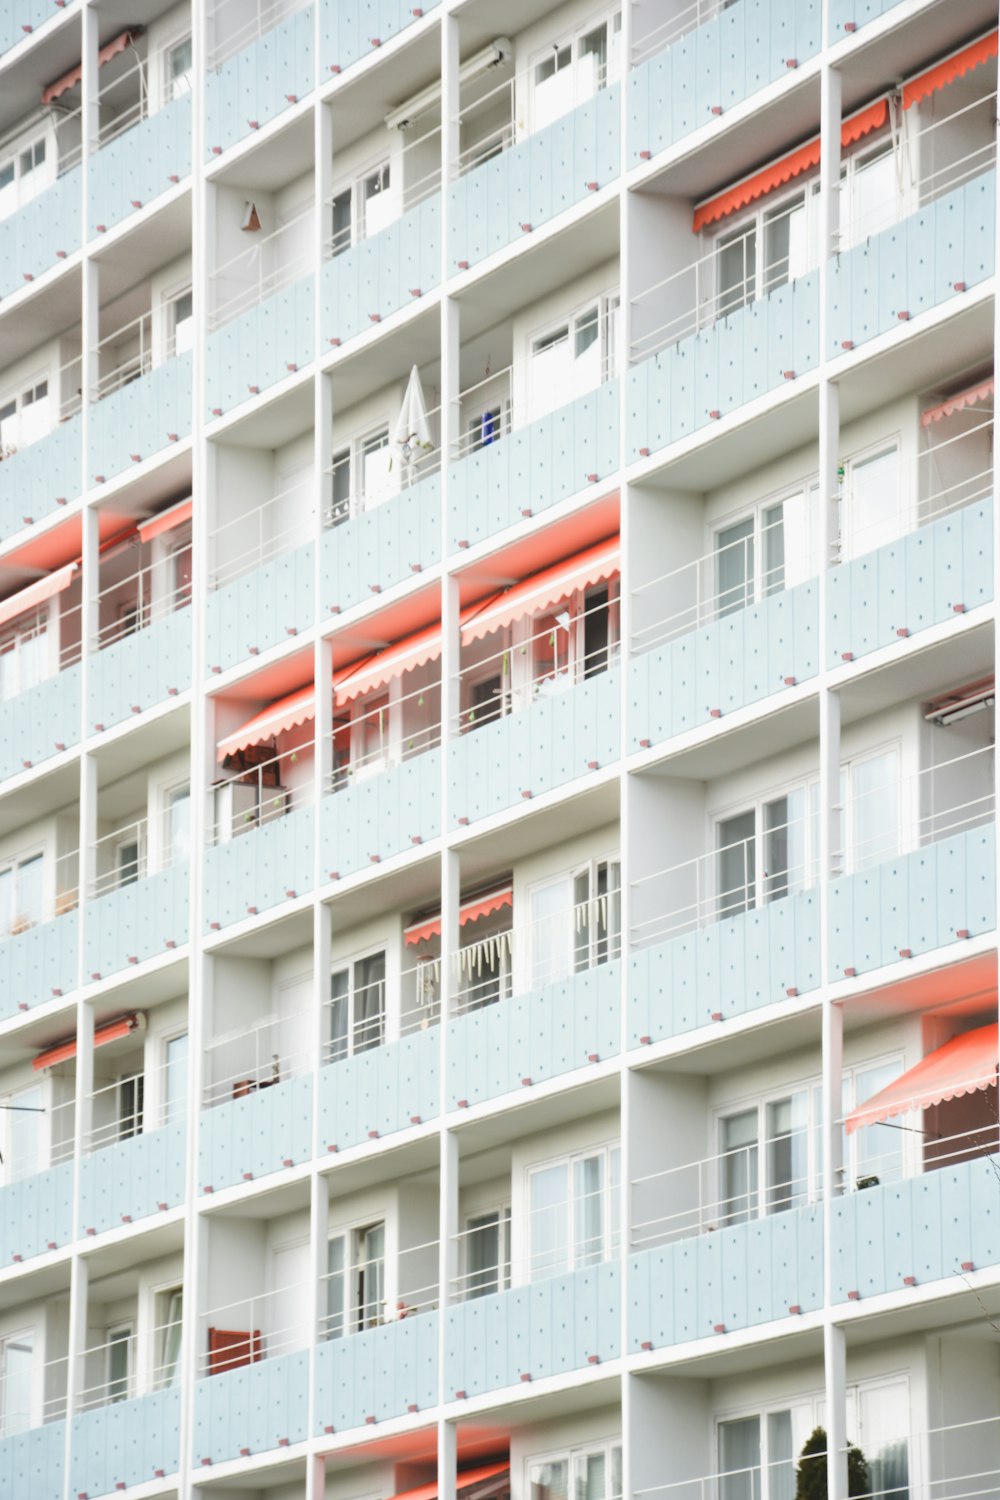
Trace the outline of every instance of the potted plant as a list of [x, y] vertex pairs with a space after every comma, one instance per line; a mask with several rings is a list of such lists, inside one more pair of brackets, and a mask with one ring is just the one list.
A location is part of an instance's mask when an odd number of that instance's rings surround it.
[[[795, 1500], [825, 1500], [828, 1494], [826, 1457], [827, 1449], [827, 1434], [825, 1428], [817, 1426], [803, 1446], [796, 1471]], [[849, 1443], [847, 1450], [848, 1476], [848, 1495], [853, 1497], [870, 1495], [870, 1476], [868, 1464], [862, 1452], [856, 1445]]]

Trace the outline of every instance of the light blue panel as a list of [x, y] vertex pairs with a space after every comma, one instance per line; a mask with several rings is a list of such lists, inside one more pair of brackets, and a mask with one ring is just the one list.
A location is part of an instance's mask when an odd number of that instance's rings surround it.
[[629, 746], [635, 750], [644, 742], [659, 743], [709, 720], [716, 708], [722, 715], [784, 689], [790, 678], [799, 683], [811, 679], [818, 672], [818, 581], [812, 580], [770, 597], [752, 608], [675, 638], [629, 661]]
[[634, 1255], [629, 1264], [628, 1353], [638, 1352], [644, 1345], [662, 1348], [698, 1338], [711, 1337], [720, 1324], [727, 1332], [785, 1317], [793, 1305], [808, 1313], [823, 1303], [822, 1212], [820, 1206], [805, 1206], [738, 1226], [719, 1228], [713, 1233], [675, 1241]]
[[310, 1075], [278, 1082], [218, 1105], [201, 1114], [199, 1145], [199, 1190], [218, 1189], [279, 1171], [288, 1163], [296, 1164], [312, 1158], [312, 1080]]
[[206, 396], [209, 415], [229, 411], [311, 361], [314, 355], [314, 276], [310, 274], [277, 291], [235, 318], [209, 333], [206, 342]]
[[81, 1160], [80, 1211], [84, 1229], [100, 1232], [176, 1206], [184, 1200], [184, 1122], [172, 1122], [127, 1140], [116, 1142], [86, 1156]]
[[471, 1012], [448, 1022], [445, 1107], [451, 1111], [463, 1101], [470, 1105], [512, 1091], [521, 1092], [525, 1077], [536, 1083], [619, 1053], [621, 962], [613, 961]]
[[445, 1397], [450, 1400], [459, 1391], [470, 1397], [498, 1388], [520, 1384], [524, 1375], [536, 1379], [587, 1365], [591, 1358], [606, 1362], [620, 1355], [621, 1268], [617, 1260], [449, 1307], [444, 1312], [447, 1331], [446, 1342]]
[[594, 765], [604, 767], [620, 757], [619, 710], [619, 677], [617, 667], [551, 696], [540, 696], [529, 708], [483, 726], [452, 740], [448, 746], [448, 769], [451, 809], [456, 821], [464, 817], [471, 822], [568, 782]]
[[436, 6], [440, 0], [424, 0], [423, 5], [414, 5], [408, 0], [320, 0], [320, 82], [326, 81], [329, 75], [342, 72], [374, 49], [382, 45]]
[[193, 1456], [196, 1467], [206, 1460], [216, 1463], [239, 1457], [242, 1448], [255, 1455], [300, 1442], [308, 1437], [308, 1352], [304, 1350], [274, 1357], [239, 1369], [226, 1370], [198, 1381], [195, 1388]]
[[223, 670], [308, 628], [314, 621], [314, 544], [309, 542], [210, 592], [206, 602], [206, 652], [209, 667]]
[[130, 965], [164, 953], [186, 942], [188, 934], [189, 867], [185, 861], [131, 884], [111, 891], [86, 905], [84, 923], [85, 952], [84, 969], [87, 979], [105, 977]]
[[901, 0], [830, 0], [829, 24], [831, 44], [841, 41], [852, 31], [858, 30], [867, 23], [891, 10]]
[[0, 222], [0, 296], [7, 296], [22, 287], [27, 281], [38, 277], [79, 248], [81, 240], [82, 198], [82, 170], [76, 166], [59, 178], [41, 194], [30, 200], [15, 213]]
[[99, 483], [152, 456], [190, 434], [192, 415], [192, 352], [188, 351], [165, 361], [140, 378], [112, 392], [90, 409], [89, 482]]
[[254, 906], [260, 911], [313, 888], [314, 808], [305, 806], [204, 851], [202, 875], [204, 886], [204, 917], [206, 930], [223, 926], [246, 917]]
[[66, 1421], [58, 1420], [28, 1431], [0, 1439], [0, 1494], [21, 1500], [64, 1500], [64, 1461], [66, 1434]]
[[438, 1358], [438, 1311], [430, 1310], [410, 1318], [321, 1343], [316, 1350], [316, 1436], [346, 1430], [432, 1407], [437, 1403]]
[[63, 1248], [72, 1237], [73, 1162], [64, 1161], [46, 1170], [0, 1188], [0, 1264], [8, 1266], [16, 1259], [27, 1260], [52, 1248]]
[[171, 1387], [128, 1401], [91, 1409], [72, 1417], [71, 1494], [103, 1495], [124, 1487], [146, 1483], [158, 1475], [167, 1476], [176, 1473], [179, 1467], [180, 1439], [180, 1390]]
[[114, 138], [91, 158], [89, 172], [89, 231], [91, 235], [111, 228], [139, 208], [147, 205], [189, 175], [191, 170], [191, 96], [189, 92], [169, 102], [162, 109], [138, 122], [129, 130]]
[[42, 438], [8, 457], [0, 465], [0, 540], [5, 541], [25, 527], [53, 513], [59, 506], [71, 503], [82, 491], [82, 429], [80, 415], [75, 415]]
[[441, 560], [440, 476], [435, 473], [392, 498], [326, 531], [321, 542], [320, 617], [345, 609], [370, 597], [377, 588], [380, 592]]
[[644, 1037], [656, 1041], [711, 1024], [717, 1014], [725, 1020], [789, 998], [789, 990], [804, 994], [819, 987], [819, 900], [816, 891], [805, 891], [635, 952], [629, 959], [629, 1045], [638, 1046]]
[[310, 5], [283, 20], [254, 41], [251, 45], [227, 59], [205, 77], [205, 128], [206, 156], [210, 159], [278, 115], [297, 99], [304, 98], [314, 88], [313, 31], [313, 13]]
[[853, 1291], [863, 1298], [903, 1288], [903, 1277], [915, 1276], [919, 1284], [961, 1274], [963, 1262], [979, 1269], [1000, 1264], [1000, 1210], [997, 1206], [995, 1160], [982, 1158], [929, 1171], [916, 1177], [847, 1194], [833, 1203], [834, 1302], [844, 1302]]
[[479, 541], [521, 521], [525, 514], [537, 514], [616, 470], [619, 463], [619, 382], [615, 377], [587, 395], [449, 466], [450, 517], [449, 522], [449, 548], [454, 551], [460, 543]]
[[[333, 345], [345, 343], [438, 285], [441, 235], [441, 197], [436, 191], [376, 235], [360, 241], [324, 264], [321, 273], [321, 353]], [[413, 264], [413, 246], [420, 246], [419, 263]]]
[[186, 607], [154, 621], [144, 629], [113, 642], [90, 657], [89, 694], [87, 716], [88, 729], [107, 728], [161, 703], [182, 691], [191, 681], [192, 668], [191, 609]]
[[76, 988], [79, 929], [79, 912], [74, 910], [0, 941], [0, 1021], [61, 995], [68, 995]]
[[954, 296], [956, 283], [975, 286], [992, 273], [995, 238], [995, 170], [990, 169], [924, 207], [917, 214], [836, 257], [832, 270], [829, 306], [830, 348], [831, 355], [899, 326], [901, 314], [913, 316]]
[[420, 1030], [326, 1066], [320, 1073], [319, 1098], [319, 1151], [346, 1148], [436, 1117], [440, 1110], [438, 1075], [439, 1032], [436, 1027]]
[[449, 262], [453, 269], [462, 262], [473, 264], [525, 234], [524, 224], [534, 229], [587, 197], [594, 183], [601, 189], [620, 175], [619, 83], [604, 89], [570, 113], [449, 184]]
[[320, 874], [334, 880], [435, 837], [440, 833], [440, 748], [436, 747], [324, 798], [320, 808]]
[[82, 668], [79, 662], [0, 705], [0, 773], [7, 777], [42, 762], [79, 742], [81, 729], [81, 698]]
[[831, 887], [830, 979], [841, 978], [849, 967], [861, 973], [898, 961], [902, 947], [917, 955], [956, 941], [959, 931], [975, 935], [995, 928], [995, 827], [991, 822], [928, 845], [869, 869], [834, 881]]
[[831, 666], [838, 665], [849, 654], [857, 658], [873, 650], [897, 643], [900, 629], [912, 634], [955, 617], [956, 606], [969, 610], [992, 600], [994, 588], [992, 557], [992, 499], [986, 499], [947, 514], [900, 539], [847, 562], [831, 571], [828, 601], [828, 634]]

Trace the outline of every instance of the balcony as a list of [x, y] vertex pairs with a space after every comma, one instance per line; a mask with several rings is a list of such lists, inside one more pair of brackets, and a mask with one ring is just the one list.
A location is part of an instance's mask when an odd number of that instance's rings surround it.
[[[39, 368], [46, 370], [45, 378], [34, 382], [5, 402], [0, 437], [0, 539], [8, 539], [72, 502], [83, 489], [82, 426], [80, 419], [80, 386], [82, 373], [78, 336], [72, 331], [34, 351]], [[19, 381], [16, 369], [12, 379]]]
[[123, 1487], [144, 1484], [154, 1477], [175, 1474], [180, 1467], [180, 1389], [174, 1386], [131, 1399], [114, 1401], [77, 1414], [72, 1420], [72, 1460], [70, 1481], [74, 1494], [110, 1495]]
[[64, 1475], [66, 1432], [66, 1420], [53, 1420], [45, 1425], [0, 1438], [0, 1483], [6, 1493], [31, 1495], [33, 1500], [60, 1500], [64, 1493]]
[[325, 260], [320, 275], [320, 352], [344, 344], [436, 288], [440, 281], [441, 233], [441, 199], [436, 180], [412, 206], [397, 210], [399, 216], [374, 232], [369, 227], [365, 238], [349, 243], [334, 243], [331, 258]]
[[179, 948], [188, 940], [189, 863], [186, 838], [187, 788], [164, 813], [165, 825], [160, 829], [147, 817], [118, 822], [114, 830], [98, 839], [94, 849], [96, 870], [85, 911], [84, 936], [84, 970], [89, 980], [95, 980]]
[[27, 123], [5, 150], [4, 216], [0, 221], [0, 297], [13, 294], [77, 251], [82, 243], [82, 192], [80, 108], [67, 106]]
[[438, 4], [440, 0], [428, 0], [420, 7], [413, 7], [404, 0], [382, 0], [378, 8], [376, 21], [365, 0], [320, 0], [320, 47], [319, 68], [321, 79], [325, 81], [329, 74], [338, 75], [376, 48], [384, 44]]
[[4, 856], [5, 895], [3, 912], [0, 916], [0, 994], [0, 1019], [7, 1020], [58, 996], [71, 994], [76, 989], [80, 925], [78, 907], [78, 857], [74, 847], [78, 838], [78, 811], [74, 807], [59, 815], [50, 833], [20, 852]]
[[321, 1343], [316, 1350], [316, 1432], [341, 1431], [436, 1406], [438, 1398], [438, 1311], [432, 1308], [419, 1317], [408, 1316], [385, 1325]]
[[[632, 167], [671, 146], [702, 127], [817, 54], [821, 48], [821, 5], [815, 0], [763, 0], [763, 4], [744, 0], [724, 4], [717, 0], [695, 0], [686, 9], [635, 38], [632, 69], [628, 75], [628, 167]], [[861, 7], [845, 0], [851, 10]]]
[[133, 1070], [119, 1062], [116, 1079], [97, 1088], [89, 1100], [93, 1124], [85, 1144], [86, 1153], [80, 1162], [80, 1217], [86, 1233], [100, 1233], [183, 1204], [185, 1189], [185, 1099], [172, 1091], [181, 1086], [175, 1062], [145, 1068], [140, 1048]]
[[[88, 460], [91, 484], [100, 484], [189, 436], [192, 412], [191, 289], [183, 290], [161, 310], [149, 307], [152, 291], [142, 287], [124, 300], [126, 306], [134, 300], [147, 304], [147, 310], [101, 337], [97, 352], [100, 373], [96, 401], [91, 410]], [[102, 324], [116, 323], [117, 309], [113, 306], [102, 319]]]
[[[307, 96], [315, 86], [315, 63], [313, 55], [314, 14], [311, 4], [303, 6], [300, 0], [281, 6], [279, 22], [267, 28], [259, 14], [247, 15], [236, 0], [218, 0], [212, 9], [215, 34], [205, 82], [205, 126], [206, 160], [211, 160], [258, 128], [265, 125], [298, 100]], [[276, 13], [273, 7], [266, 14], [269, 19]]]

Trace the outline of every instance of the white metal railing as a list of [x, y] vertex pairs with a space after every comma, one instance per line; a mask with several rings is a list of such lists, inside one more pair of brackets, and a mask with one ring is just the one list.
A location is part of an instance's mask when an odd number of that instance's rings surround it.
[[[249, 4], [244, 0], [216, 0], [208, 16], [209, 45], [207, 67], [211, 70], [219, 68], [225, 60], [249, 46], [272, 27], [311, 4], [313, 0], [254, 0]], [[213, 40], [221, 29], [223, 33], [218, 41]]]
[[[807, 1467], [813, 1463], [826, 1466], [826, 1452], [820, 1452], [802, 1460], [798, 1454], [790, 1458], [751, 1466], [727, 1469], [721, 1472], [633, 1490], [631, 1500], [754, 1500], [762, 1494], [774, 1496], [793, 1494], [797, 1467], [801, 1462]], [[879, 1500], [908, 1500], [903, 1496], [898, 1497], [883, 1494]]]
[[97, 899], [111, 891], [127, 886], [186, 861], [189, 856], [189, 848], [184, 837], [172, 837], [169, 811], [164, 811], [158, 848], [153, 851], [150, 846], [150, 822], [146, 816], [119, 827], [96, 840], [92, 847], [95, 873], [88, 893], [90, 899]]
[[210, 534], [209, 545], [212, 564], [209, 585], [210, 589], [217, 590], [301, 545], [313, 537], [315, 529], [315, 509], [312, 484], [310, 480], [308, 508], [303, 512], [299, 503], [307, 486], [297, 483], [262, 502], [259, 506], [217, 526]]
[[323, 1066], [384, 1045], [387, 1039], [386, 979], [382, 977], [355, 984], [350, 974], [348, 989], [324, 1002], [325, 1020], [325, 1040], [320, 1054]]
[[[82, 161], [82, 105], [77, 105], [71, 109], [63, 108], [59, 101], [53, 101], [48, 107], [48, 118], [55, 130], [57, 158], [57, 179], [63, 177]], [[71, 137], [69, 144], [63, 144], [67, 135]]]
[[33, 1428], [62, 1420], [66, 1415], [66, 1392], [69, 1361], [65, 1355], [42, 1362], [35, 1360], [34, 1333], [20, 1347], [31, 1360], [30, 1372], [19, 1377], [12, 1371], [20, 1342], [15, 1336], [7, 1344], [11, 1373], [0, 1366], [0, 1439], [9, 1438]]
[[[82, 409], [82, 357], [78, 355], [65, 362], [57, 368], [54, 381], [48, 377], [45, 382], [46, 388], [44, 418], [40, 421], [37, 414], [41, 401], [34, 401], [29, 406], [20, 408], [17, 415], [16, 430], [12, 433], [13, 424], [7, 423], [7, 435], [0, 438], [0, 463], [48, 436]], [[50, 389], [54, 382], [59, 389], [58, 403], [51, 398]]]
[[326, 1307], [319, 1320], [319, 1337], [324, 1340], [338, 1339], [369, 1328], [383, 1326], [434, 1310], [439, 1306], [439, 1286], [437, 1268], [439, 1242], [435, 1239], [418, 1245], [400, 1248], [392, 1260], [385, 1256], [362, 1259], [353, 1254], [344, 1268], [326, 1272], [320, 1279], [321, 1304]]
[[97, 649], [102, 650], [117, 641], [147, 628], [158, 620], [187, 608], [191, 604], [192, 588], [190, 581], [178, 581], [176, 575], [178, 564], [184, 555], [190, 560], [191, 549], [190, 542], [186, 547], [158, 561], [141, 565], [132, 573], [100, 590], [96, 597], [98, 617], [111, 601], [118, 609], [116, 617], [98, 626]]
[[[312, 803], [314, 799], [314, 780], [311, 772], [315, 750], [315, 741], [310, 739], [292, 749], [276, 753], [265, 760], [220, 778], [213, 786], [217, 814], [207, 827], [208, 844], [217, 844], [242, 835], [292, 811]], [[306, 774], [292, 783], [287, 778], [299, 775], [292, 769], [298, 765]], [[229, 806], [224, 805], [227, 795], [231, 801]]]
[[[432, 168], [411, 179], [407, 175], [412, 153], [427, 149], [428, 143], [441, 135], [441, 127], [437, 125], [411, 140], [406, 140], [401, 151], [393, 154], [389, 164], [390, 186], [381, 189], [369, 198], [364, 197], [365, 184], [379, 169], [360, 176], [350, 189], [343, 188], [327, 197], [324, 207], [328, 223], [332, 223], [335, 206], [339, 199], [350, 193], [350, 221], [324, 235], [323, 246], [325, 258], [335, 258], [363, 240], [373, 237], [440, 189], [441, 184], [440, 147], [435, 147], [436, 162]], [[367, 205], [388, 196], [395, 210], [392, 216], [373, 230], [367, 220]]]
[[[838, 871], [858, 871], [911, 850], [994, 821], [993, 744], [989, 744], [899, 778], [890, 787], [878, 786], [851, 795], [847, 810], [851, 819], [842, 818], [839, 847], [833, 852]], [[899, 811], [896, 820], [892, 815], [893, 798]], [[975, 792], [976, 777], [984, 790]], [[936, 782], [938, 778], [944, 783], [943, 792]], [[883, 815], [889, 809], [888, 821]]]
[[719, 15], [732, 4], [734, 0], [694, 0], [684, 10], [672, 15], [647, 31], [632, 47], [631, 58], [633, 66], [637, 66], [674, 43], [691, 31], [705, 24]]
[[436, 680], [365, 709], [363, 697], [342, 709], [334, 708], [335, 719], [343, 716], [333, 729], [332, 768], [324, 792], [338, 792], [437, 747], [441, 742], [440, 681]]
[[[420, 444], [413, 435], [401, 443], [392, 438], [382, 446], [365, 449], [363, 442], [351, 444], [351, 450], [341, 453], [324, 472], [330, 487], [330, 500], [324, 512], [324, 526], [330, 528], [343, 523], [352, 517], [375, 509], [380, 504], [441, 470], [441, 452], [439, 443]], [[365, 459], [381, 453], [389, 454], [384, 472], [379, 475], [371, 489], [366, 488]], [[425, 412], [427, 422], [434, 423], [440, 416], [440, 405]]]
[[[838, 1173], [837, 1192], [844, 1193], [863, 1191], [976, 1159], [988, 1160], [992, 1187], [1000, 1183], [1000, 1166], [990, 1160], [1000, 1154], [1000, 1125], [995, 1118], [990, 1124], [973, 1127], [945, 1136], [930, 1129], [917, 1101], [910, 1109], [888, 1119], [865, 1123], [863, 1118], [864, 1104], [857, 1106], [863, 1116], [854, 1139], [864, 1133], [863, 1149], [854, 1157], [847, 1148]], [[836, 1123], [843, 1129], [844, 1119]]]
[[[0, 939], [17, 935], [54, 918], [73, 910], [79, 905], [79, 850], [74, 850], [53, 856], [36, 845], [5, 856], [0, 867]], [[54, 866], [54, 879], [50, 874]]]
[[289, 221], [266, 233], [262, 230], [248, 231], [250, 242], [247, 248], [221, 264], [210, 274], [211, 302], [208, 327], [213, 330], [260, 303], [267, 297], [308, 273], [313, 268], [314, 252], [312, 237], [308, 227], [315, 210], [311, 202]]
[[85, 1374], [78, 1398], [78, 1409], [84, 1411], [129, 1400], [179, 1383], [180, 1373], [181, 1319], [177, 1318], [152, 1327], [145, 1341], [147, 1348], [143, 1360], [144, 1346], [134, 1318], [123, 1323], [121, 1333], [98, 1344], [89, 1346], [84, 1352]]
[[[991, 409], [974, 427], [936, 442], [932, 441], [918, 455], [920, 482], [917, 521], [919, 527], [971, 504], [991, 498], [993, 487], [993, 465], [994, 417]], [[966, 471], [946, 483], [940, 469], [943, 459], [948, 463], [957, 462], [958, 466]], [[986, 449], [982, 457], [970, 452], [977, 444]]]
[[311, 1071], [315, 1055], [313, 1011], [306, 1009], [288, 1016], [268, 1015], [240, 1024], [206, 1045], [202, 1107], [206, 1109], [261, 1091]]
[[[161, 349], [157, 347], [157, 331], [153, 311], [149, 310], [102, 338], [96, 347], [99, 365], [111, 360], [113, 368], [98, 374], [95, 399], [99, 400], [148, 374], [153, 368], [176, 354], [176, 335], [172, 332], [164, 332]], [[189, 287], [176, 294], [182, 297]]]
[[150, 98], [147, 74], [148, 60], [140, 55], [133, 42], [128, 45], [135, 60], [130, 67], [99, 89], [97, 103], [100, 110], [115, 109], [115, 99], [124, 101], [114, 114], [100, 122], [96, 135], [94, 149], [99, 149], [123, 134], [149, 115], [150, 109]]

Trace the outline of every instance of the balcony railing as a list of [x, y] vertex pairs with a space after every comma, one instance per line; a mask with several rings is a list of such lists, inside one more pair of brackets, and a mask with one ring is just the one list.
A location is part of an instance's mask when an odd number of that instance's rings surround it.
[[98, 401], [147, 374], [155, 367], [181, 352], [175, 331], [164, 329], [160, 346], [153, 311], [146, 311], [102, 338], [95, 349], [100, 366], [112, 365], [99, 373], [96, 394]]
[[[383, 182], [377, 169], [351, 188], [332, 195], [324, 203], [326, 222], [334, 226], [323, 242], [324, 258], [333, 259], [365, 240], [372, 238], [419, 204], [441, 190], [440, 152], [440, 126], [433, 126], [412, 140], [408, 134], [401, 152], [393, 154], [388, 182]], [[422, 170], [421, 158], [430, 153], [436, 164], [430, 170]]]
[[307, 1009], [290, 1016], [266, 1016], [243, 1024], [212, 1041], [206, 1049], [205, 1068], [206, 1083], [203, 1088], [202, 1105], [206, 1109], [270, 1088], [286, 1080], [308, 1074], [314, 1065], [315, 1049], [312, 1040], [313, 1011]]
[[[365, 452], [341, 454], [325, 471], [333, 495], [324, 514], [324, 527], [333, 528], [356, 516], [369, 512], [398, 494], [406, 492], [425, 479], [440, 472], [442, 455], [437, 442], [423, 443], [413, 434], [398, 442], [395, 435], [388, 445]], [[370, 478], [365, 473], [366, 458], [383, 455], [381, 472]], [[442, 407], [436, 406], [426, 412], [425, 417], [433, 432], [436, 428]]]
[[[439, 1241], [432, 1241], [398, 1250], [394, 1265], [389, 1265], [385, 1256], [352, 1260], [350, 1264], [327, 1272], [320, 1278], [321, 1302], [328, 1309], [320, 1315], [320, 1338], [327, 1341], [340, 1339], [365, 1330], [385, 1326], [437, 1309], [439, 1305], [437, 1266]], [[361, 1289], [351, 1306], [351, 1288]], [[394, 1285], [390, 1285], [390, 1271]]]
[[209, 587], [218, 590], [311, 540], [315, 531], [315, 507], [312, 497], [312, 485], [297, 482], [264, 501], [258, 506], [222, 523], [211, 532], [209, 543], [212, 562]]
[[214, 330], [261, 303], [279, 290], [306, 275], [312, 270], [315, 259], [311, 228], [314, 208], [311, 204], [294, 218], [265, 234], [258, 230], [252, 232], [249, 247], [218, 266], [209, 277], [210, 303], [209, 328]]
[[148, 1330], [144, 1341], [138, 1331], [123, 1331], [120, 1335], [87, 1348], [84, 1355], [88, 1370], [101, 1369], [101, 1378], [89, 1380], [79, 1391], [79, 1410], [85, 1411], [126, 1401], [178, 1384], [180, 1379], [181, 1319], [179, 1315]]
[[185, 837], [172, 835], [169, 813], [163, 812], [160, 845], [154, 853], [150, 851], [150, 821], [145, 816], [119, 827], [95, 841], [93, 848], [96, 873], [90, 885], [89, 899], [97, 899], [109, 893], [137, 883], [156, 873], [179, 866], [189, 858], [189, 851]]
[[5, 857], [5, 890], [0, 890], [0, 940], [17, 936], [76, 909], [79, 904], [79, 854], [74, 850], [53, 857], [39, 851], [37, 845]]
[[311, 774], [316, 742], [311, 738], [292, 749], [276, 753], [244, 770], [223, 777], [214, 784], [216, 816], [207, 829], [208, 845], [219, 845], [249, 833], [314, 802], [314, 779]]
[[186, 563], [190, 573], [191, 543], [157, 562], [143, 564], [124, 578], [107, 585], [97, 593], [96, 600], [99, 619], [114, 609], [114, 617], [99, 625], [97, 636], [97, 649], [101, 650], [147, 628], [158, 621], [190, 606], [192, 589], [190, 578], [179, 580], [177, 576]]

